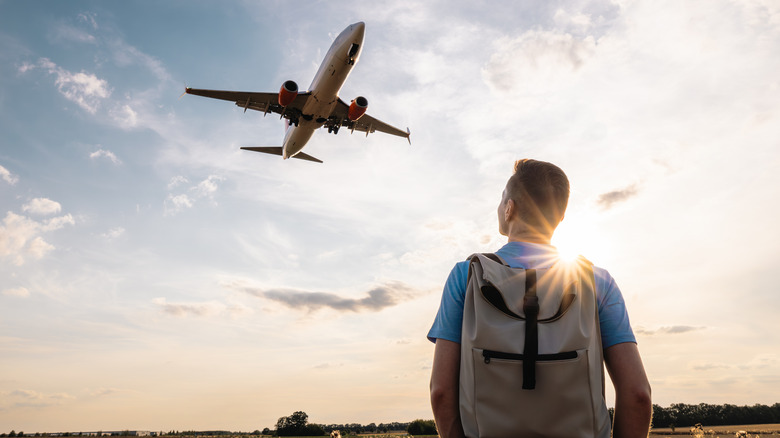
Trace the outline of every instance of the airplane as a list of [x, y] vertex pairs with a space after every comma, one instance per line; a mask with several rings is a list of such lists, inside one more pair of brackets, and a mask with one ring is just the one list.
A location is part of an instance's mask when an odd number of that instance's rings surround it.
[[318, 128], [327, 127], [329, 133], [337, 134], [341, 127], [368, 134], [377, 131], [406, 138], [411, 145], [409, 129], [403, 131], [366, 114], [368, 102], [364, 96], [358, 96], [348, 104], [338, 97], [338, 93], [358, 59], [362, 49], [365, 27], [364, 22], [357, 22], [348, 26], [338, 35], [325, 56], [307, 92], [299, 92], [297, 83], [289, 79], [283, 83], [278, 93], [228, 91], [185, 88], [185, 94], [189, 94], [235, 102], [238, 107], [260, 111], [266, 115], [272, 112], [286, 119], [286, 133], [281, 147], [241, 147], [241, 149], [277, 155], [281, 155], [283, 159], [294, 158], [323, 163], [318, 159], [301, 151]]

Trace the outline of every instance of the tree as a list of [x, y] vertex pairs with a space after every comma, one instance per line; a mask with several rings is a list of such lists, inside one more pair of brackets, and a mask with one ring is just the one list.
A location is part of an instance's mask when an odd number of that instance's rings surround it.
[[437, 435], [437, 431], [434, 420], [426, 420], [418, 419], [411, 422], [407, 428], [407, 432], [411, 435]]
[[302, 411], [297, 411], [288, 417], [280, 417], [276, 425], [276, 432], [278, 436], [319, 436], [326, 435], [322, 427], [314, 424], [308, 426], [308, 415]]

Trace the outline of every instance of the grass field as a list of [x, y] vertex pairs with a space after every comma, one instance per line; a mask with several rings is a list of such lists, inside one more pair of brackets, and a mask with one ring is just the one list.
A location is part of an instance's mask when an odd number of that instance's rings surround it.
[[[760, 438], [780, 436], [780, 424], [760, 424], [756, 425], [717, 426], [703, 426], [704, 437], [736, 437], [738, 432], [743, 431], [747, 433], [751, 438]], [[674, 432], [668, 428], [660, 428], [652, 430], [650, 436], [658, 438], [665, 437], [697, 436], [691, 432], [691, 428], [678, 427]]]

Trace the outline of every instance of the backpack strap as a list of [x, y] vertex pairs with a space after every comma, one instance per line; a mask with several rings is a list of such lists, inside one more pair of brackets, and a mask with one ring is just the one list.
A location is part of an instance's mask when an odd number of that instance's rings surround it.
[[494, 253], [481, 253], [481, 255], [482, 255], [489, 259], [493, 261], [501, 264], [505, 266], [509, 266], [501, 257]]
[[[598, 348], [602, 364], [604, 363], [603, 346], [601, 334], [598, 301], [595, 278], [594, 267], [593, 263], [583, 256], [581, 254], [578, 259], [580, 270], [580, 280], [585, 288], [589, 290], [595, 302], [595, 318], [596, 334], [598, 341]], [[602, 394], [604, 397], [606, 393], [604, 368], [602, 365], [601, 370]]]
[[529, 269], [525, 271], [525, 293], [523, 301], [523, 311], [525, 315], [525, 334], [523, 358], [523, 380], [522, 389], [527, 389], [531, 390], [535, 388], [536, 381], [535, 368], [538, 355], [538, 323], [539, 305], [537, 293], [537, 277], [535, 269]]

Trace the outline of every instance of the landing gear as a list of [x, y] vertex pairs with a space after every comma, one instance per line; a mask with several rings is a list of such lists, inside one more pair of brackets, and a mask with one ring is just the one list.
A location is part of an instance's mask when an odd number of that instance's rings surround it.
[[328, 126], [328, 133], [338, 134], [339, 126], [337, 125], [335, 126]]

